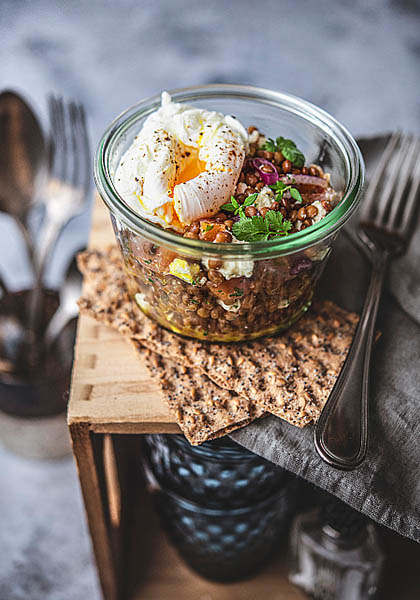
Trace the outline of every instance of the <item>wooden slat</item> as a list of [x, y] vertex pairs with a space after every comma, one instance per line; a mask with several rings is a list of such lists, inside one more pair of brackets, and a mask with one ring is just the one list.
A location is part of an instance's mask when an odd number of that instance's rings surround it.
[[[104, 600], [116, 600], [120, 597], [118, 587], [117, 569], [115, 557], [112, 547], [110, 530], [108, 524], [108, 509], [105, 498], [101, 490], [100, 469], [95, 458], [94, 440], [87, 424], [79, 424], [73, 423], [70, 427], [73, 449], [79, 476], [85, 506], [86, 514], [99, 574]], [[103, 435], [96, 438], [102, 443]]]
[[[98, 432], [121, 433], [175, 433], [180, 431], [172, 416], [169, 412], [156, 385], [152, 382], [144, 365], [134, 350], [123, 338], [120, 334], [105, 326], [100, 325], [89, 317], [81, 316], [79, 320], [68, 415], [69, 424], [84, 422], [89, 423], [92, 430]], [[102, 201], [98, 197], [94, 205], [90, 247], [102, 249], [115, 242], [114, 236], [108, 212]]]

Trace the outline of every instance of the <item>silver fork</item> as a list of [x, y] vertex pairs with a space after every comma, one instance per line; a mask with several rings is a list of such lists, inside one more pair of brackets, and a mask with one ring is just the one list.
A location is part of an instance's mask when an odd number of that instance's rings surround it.
[[[73, 218], [83, 212], [89, 199], [90, 179], [90, 151], [85, 112], [82, 105], [71, 101], [66, 104], [62, 98], [51, 95], [49, 99], [49, 111], [51, 135], [50, 140], [50, 171], [48, 183], [44, 198], [45, 212], [43, 223], [39, 236], [40, 241], [36, 249], [34, 259], [36, 270], [36, 280], [30, 299], [28, 310], [28, 333], [29, 345], [34, 349], [37, 344], [38, 320], [41, 313], [42, 296], [41, 292], [46, 265], [58, 238], [65, 225]], [[35, 362], [36, 353], [33, 349], [31, 362]]]
[[321, 457], [329, 464], [339, 469], [350, 470], [360, 465], [366, 457], [368, 442], [368, 409], [370, 361], [377, 314], [386, 274], [390, 261], [405, 252], [409, 242], [413, 217], [417, 208], [420, 182], [420, 140], [400, 133], [395, 133], [391, 137], [370, 182], [361, 207], [358, 235], [372, 268], [370, 282], [364, 306], [351, 348], [331, 394], [315, 427], [314, 438], [316, 448]]
[[49, 113], [51, 130], [50, 151], [50, 175], [45, 198], [45, 214], [43, 226], [40, 236], [40, 242], [37, 252], [37, 263], [42, 279], [46, 261], [64, 226], [74, 217], [80, 214], [84, 209], [88, 201], [88, 195], [90, 184], [90, 153], [85, 112], [82, 105], [74, 102], [65, 103], [61, 97], [55, 97], [51, 95], [49, 99]]

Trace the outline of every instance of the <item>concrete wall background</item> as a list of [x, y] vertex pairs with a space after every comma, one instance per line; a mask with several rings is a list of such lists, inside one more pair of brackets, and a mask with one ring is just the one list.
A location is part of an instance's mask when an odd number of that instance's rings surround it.
[[[165, 89], [212, 82], [231, 82], [258, 85], [299, 95], [323, 107], [344, 123], [356, 135], [366, 135], [401, 128], [420, 133], [420, 3], [415, 0], [355, 0], [351, 2], [294, 0], [199, 0], [92, 0], [88, 1], [0, 0], [0, 87], [13, 87], [33, 101], [46, 125], [46, 96], [51, 91], [83, 102], [87, 109], [93, 145], [113, 116], [143, 97]], [[74, 600], [99, 598], [75, 470], [71, 458], [54, 463], [27, 461], [0, 449], [0, 597], [9, 600]], [[30, 275], [8, 219], [0, 218], [0, 270], [15, 288], [30, 284]], [[49, 273], [49, 283], [58, 283], [69, 255], [85, 243], [90, 219], [87, 214], [73, 221], [62, 236]]]

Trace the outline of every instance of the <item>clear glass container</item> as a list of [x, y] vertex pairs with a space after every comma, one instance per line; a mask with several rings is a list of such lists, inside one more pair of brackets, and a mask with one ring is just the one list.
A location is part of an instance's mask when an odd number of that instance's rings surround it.
[[[211, 85], [171, 91], [173, 100], [235, 116], [246, 126], [254, 125], [268, 137], [284, 136], [293, 139], [305, 155], [307, 164], [315, 163], [331, 176], [331, 184], [341, 199], [335, 208], [319, 222], [292, 235], [261, 242], [238, 244], [213, 243], [184, 237], [149, 222], [133, 210], [116, 191], [114, 177], [117, 166], [147, 117], [160, 106], [160, 96], [155, 96], [137, 104], [118, 117], [106, 131], [99, 144], [95, 162], [95, 180], [100, 194], [110, 211], [116, 237], [121, 250], [127, 275], [127, 283], [134, 299], [145, 313], [168, 329], [187, 336], [216, 341], [236, 341], [255, 338], [287, 328], [310, 307], [316, 283], [322, 272], [337, 234], [356, 208], [360, 197], [364, 178], [363, 159], [355, 141], [341, 125], [324, 111], [296, 97], [263, 89], [236, 85]], [[176, 259], [192, 275], [188, 281], [171, 274], [169, 266]], [[226, 279], [220, 271], [221, 264], [232, 272], [246, 275]]]
[[289, 580], [317, 600], [366, 600], [376, 597], [380, 583], [384, 557], [379, 544], [375, 526], [365, 518], [349, 508], [343, 507], [336, 509], [332, 519], [327, 518], [323, 510], [316, 509], [296, 517], [291, 532], [291, 558], [292, 564]]

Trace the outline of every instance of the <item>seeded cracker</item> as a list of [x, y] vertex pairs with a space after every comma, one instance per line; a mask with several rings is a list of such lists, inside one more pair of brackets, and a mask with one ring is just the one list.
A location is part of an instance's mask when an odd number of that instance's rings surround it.
[[167, 403], [183, 432], [192, 445], [196, 445], [215, 438], [221, 437], [234, 430], [244, 426], [263, 415], [264, 411], [248, 400], [218, 386], [211, 381], [204, 373], [184, 367], [171, 360], [144, 349], [139, 342], [133, 342], [134, 346], [144, 358], [153, 378], [157, 379]]
[[160, 327], [145, 316], [130, 298], [127, 291], [120, 253], [116, 247], [111, 247], [107, 253], [92, 251], [83, 253], [79, 259], [79, 265], [85, 276], [85, 293], [79, 304], [81, 311], [109, 325], [163, 357], [173, 359], [179, 364], [202, 373], [223, 389], [232, 391], [268, 412], [284, 419], [295, 426], [302, 427], [317, 420], [332, 389], [350, 346], [358, 318], [356, 314], [347, 312], [328, 301], [319, 302], [290, 329], [278, 336], [241, 344], [227, 344], [209, 343], [182, 338]]

